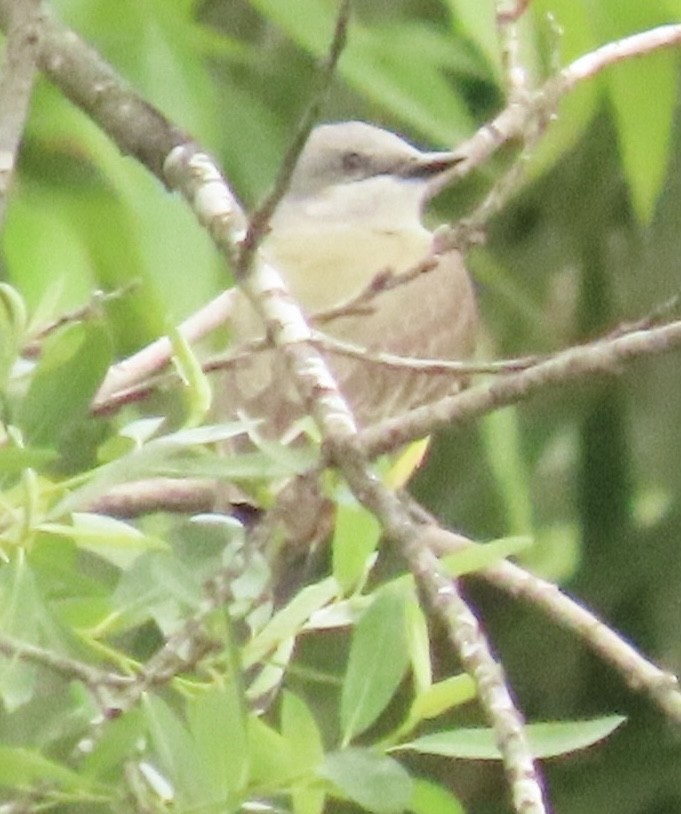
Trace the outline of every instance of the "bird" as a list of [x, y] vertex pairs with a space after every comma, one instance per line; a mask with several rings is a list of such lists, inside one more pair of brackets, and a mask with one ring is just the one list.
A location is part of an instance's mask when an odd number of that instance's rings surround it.
[[[357, 311], [350, 309], [323, 325], [323, 331], [333, 339], [348, 341], [367, 350], [368, 354], [385, 353], [429, 359], [466, 360], [473, 354], [478, 320], [475, 292], [461, 253], [455, 249], [436, 255], [435, 236], [421, 220], [432, 181], [449, 170], [463, 158], [455, 152], [423, 152], [393, 132], [360, 121], [320, 124], [312, 130], [291, 176], [289, 188], [275, 210], [261, 248], [263, 258], [279, 271], [289, 291], [309, 320], [356, 297], [379, 278], [401, 274], [432, 258], [429, 270], [379, 292]], [[386, 367], [374, 362], [325, 350], [323, 355], [360, 429], [462, 388], [462, 377]], [[304, 412], [280, 353], [274, 348], [254, 354], [225, 372], [220, 400], [220, 414], [245, 414], [262, 422], [261, 434], [274, 438], [284, 437]], [[244, 294], [236, 291], [231, 318], [231, 336], [236, 346], [264, 336], [263, 324]]]

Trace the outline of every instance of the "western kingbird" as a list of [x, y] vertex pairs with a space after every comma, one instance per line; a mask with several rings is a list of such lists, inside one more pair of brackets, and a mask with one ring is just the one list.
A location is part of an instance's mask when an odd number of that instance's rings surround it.
[[[391, 132], [360, 122], [319, 125], [312, 132], [292, 176], [289, 190], [271, 218], [271, 229], [261, 249], [265, 257], [281, 274], [306, 316], [342, 304], [365, 289], [382, 272], [402, 273], [427, 259], [433, 250], [433, 235], [421, 222], [429, 181], [462, 159], [453, 152], [422, 152]], [[438, 257], [433, 269], [378, 295], [367, 304], [367, 312], [338, 317], [322, 327], [327, 334], [375, 351], [424, 358], [465, 359], [473, 352], [477, 319], [473, 288], [459, 252], [451, 251]], [[325, 357], [360, 426], [365, 426], [460, 388], [462, 379], [446, 375], [395, 369], [326, 351]], [[227, 373], [222, 410], [232, 414], [239, 410], [266, 421], [267, 434], [281, 435], [303, 411], [277, 350], [256, 353]], [[262, 323], [243, 294], [237, 292], [232, 321], [233, 337], [237, 344], [263, 335]]]

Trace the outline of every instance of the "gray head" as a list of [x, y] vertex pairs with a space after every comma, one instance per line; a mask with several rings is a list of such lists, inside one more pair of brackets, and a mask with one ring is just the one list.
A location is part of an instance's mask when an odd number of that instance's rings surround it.
[[448, 152], [429, 153], [422, 152], [391, 132], [362, 122], [352, 122], [319, 125], [313, 130], [301, 155], [291, 181], [290, 194], [295, 197], [305, 197], [319, 193], [326, 188], [338, 184], [350, 184], [374, 178], [389, 177], [400, 179], [427, 179], [448, 169], [461, 160], [461, 156]]

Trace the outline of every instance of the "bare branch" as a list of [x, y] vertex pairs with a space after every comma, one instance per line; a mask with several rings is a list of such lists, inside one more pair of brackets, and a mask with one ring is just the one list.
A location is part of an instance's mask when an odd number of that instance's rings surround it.
[[108, 689], [112, 690], [125, 688], [131, 684], [132, 678], [94, 668], [76, 660], [30, 643], [18, 641], [3, 633], [0, 633], [0, 653], [11, 659], [17, 659], [43, 667], [61, 676], [67, 680], [76, 680], [83, 683], [102, 704], [103, 698], [103, 690]]
[[502, 0], [496, 0], [496, 17], [497, 34], [500, 46], [501, 58], [507, 85], [508, 100], [511, 104], [522, 99], [527, 90], [528, 80], [527, 73], [520, 58], [519, 49], [519, 35], [517, 23], [529, 4], [530, 0], [513, 0], [515, 6], [507, 10], [503, 6], [510, 5]]
[[681, 25], [665, 25], [609, 43], [579, 58], [566, 67], [556, 76], [549, 78], [542, 87], [527, 95], [524, 101], [511, 103], [491, 121], [485, 124], [471, 137], [455, 147], [464, 159], [447, 172], [439, 176], [431, 182], [430, 193], [433, 197], [443, 189], [465, 177], [488, 160], [493, 153], [506, 143], [515, 139], [524, 140], [524, 135], [532, 125], [533, 120], [546, 118], [555, 109], [560, 98], [572, 90], [580, 83], [621, 61], [641, 56], [666, 48], [681, 45]]
[[597, 341], [586, 345], [570, 348], [525, 370], [497, 377], [492, 383], [475, 386], [463, 392], [382, 422], [362, 432], [360, 439], [368, 455], [374, 457], [398, 446], [426, 436], [439, 429], [454, 426], [508, 405], [515, 404], [552, 387], [592, 375], [618, 375], [625, 363], [634, 359], [668, 352], [681, 346], [681, 321], [676, 321], [665, 325]]
[[[125, 83], [97, 52], [85, 43], [72, 31], [56, 20], [46, 7], [42, 15], [42, 37], [38, 58], [38, 66], [62, 91], [72, 102], [81, 108], [101, 127], [126, 155], [133, 155], [163, 182], [162, 169], [164, 158], [173, 147], [187, 140], [187, 136], [157, 110], [147, 103]], [[0, 0], [0, 26], [6, 30], [8, 26], [13, 4], [12, 0]]]
[[497, 21], [499, 25], [515, 22], [525, 13], [531, 2], [531, 0], [512, 0], [514, 5], [506, 10], [501, 8], [504, 4], [503, 0], [499, 0], [497, 4], [498, 8], [497, 13]]
[[293, 172], [311, 131], [319, 117], [334, 78], [338, 62], [346, 44], [351, 8], [351, 0], [340, 0], [335, 29], [328, 54], [317, 74], [316, 87], [293, 140], [283, 159], [272, 190], [256, 210], [251, 215], [248, 229], [242, 244], [236, 272], [241, 275], [249, 268], [253, 256], [266, 235], [269, 222], [278, 204], [287, 192]]
[[356, 444], [350, 443], [343, 449], [333, 448], [334, 459], [342, 471], [356, 496], [380, 521], [387, 538], [394, 543], [407, 562], [420, 590], [426, 597], [428, 604], [444, 623], [449, 639], [459, 656], [466, 671], [475, 681], [479, 701], [495, 733], [495, 738], [511, 788], [515, 810], [521, 814], [543, 814], [547, 811], [540, 779], [525, 735], [523, 719], [513, 700], [501, 667], [496, 661], [478, 621], [461, 595], [457, 582], [444, 573], [438, 559], [429, 545], [430, 526], [414, 520], [406, 505], [367, 469], [364, 457], [357, 452]]
[[557, 80], [560, 94], [567, 93], [579, 83], [591, 78], [606, 69], [620, 62], [643, 56], [662, 49], [681, 45], [681, 24], [670, 24], [644, 31], [607, 44], [579, 58], [562, 70]]
[[[131, 356], [117, 363], [110, 368], [92, 404], [92, 408], [95, 413], [104, 413], [120, 402], [121, 398], [125, 401], [127, 392], [138, 384], [166, 367], [173, 353], [172, 345], [168, 337], [162, 337]], [[178, 327], [179, 332], [190, 343], [195, 342], [227, 322], [232, 311], [234, 298], [234, 289], [228, 289], [183, 321]], [[145, 385], [144, 390], [149, 391]]]
[[[472, 576], [483, 578], [501, 590], [530, 603], [544, 612], [556, 624], [575, 633], [601, 658], [615, 669], [632, 690], [645, 693], [671, 720], [681, 724], [681, 692], [676, 676], [662, 670], [646, 659], [630, 644], [604, 623], [591, 611], [563, 592], [554, 584], [532, 574], [516, 564], [504, 561], [479, 571], [473, 572]], [[445, 530], [434, 523], [426, 539], [432, 550], [439, 555], [481, 545], [465, 537]]]
[[540, 362], [540, 357], [526, 357], [478, 363], [441, 359], [429, 359], [418, 357], [411, 357], [370, 350], [325, 334], [314, 332], [313, 341], [316, 346], [332, 355], [340, 355], [359, 359], [363, 362], [389, 368], [426, 372], [435, 375], [448, 375], [452, 377], [469, 377], [475, 374], [501, 374], [529, 368]]
[[41, 32], [41, 0], [16, 0], [10, 6], [5, 56], [0, 83], [0, 225], [4, 220], [8, 193], [16, 164], [18, 151], [29, 108]]
[[213, 510], [215, 504], [216, 488], [213, 482], [205, 479], [195, 479], [187, 478], [179, 479], [158, 477], [118, 485], [88, 505], [88, 511], [95, 512], [121, 518], [131, 518], [154, 512], [165, 511], [179, 513], [194, 514]]

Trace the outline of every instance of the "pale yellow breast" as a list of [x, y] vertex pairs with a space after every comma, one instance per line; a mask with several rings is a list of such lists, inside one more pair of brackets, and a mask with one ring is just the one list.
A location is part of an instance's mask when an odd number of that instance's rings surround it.
[[[371, 313], [341, 318], [324, 325], [325, 332], [369, 348], [404, 355], [452, 359], [468, 357], [473, 349], [476, 313], [473, 291], [460, 254], [453, 252], [443, 257], [436, 269], [375, 298]], [[428, 257], [432, 235], [421, 227], [397, 234], [384, 231], [364, 231], [356, 229], [333, 229], [271, 235], [264, 248], [265, 257], [284, 275], [287, 285], [308, 316], [343, 302], [365, 288], [378, 273], [388, 268], [397, 273], [413, 267]], [[392, 370], [329, 353], [326, 359], [362, 425], [396, 413], [457, 387], [458, 382], [450, 378]], [[277, 353], [261, 354], [228, 377], [233, 403], [258, 417], [267, 415], [279, 434], [301, 409], [292, 407], [297, 401]], [[240, 296], [234, 311], [233, 329], [237, 343], [262, 335], [261, 323], [245, 299]]]
[[292, 293], [308, 313], [330, 307], [353, 296], [366, 287], [377, 273], [386, 269], [401, 272], [423, 259], [428, 253], [432, 237], [430, 233], [422, 228], [395, 233], [348, 229], [288, 233], [284, 236], [274, 232], [265, 247], [265, 255], [284, 274]]

